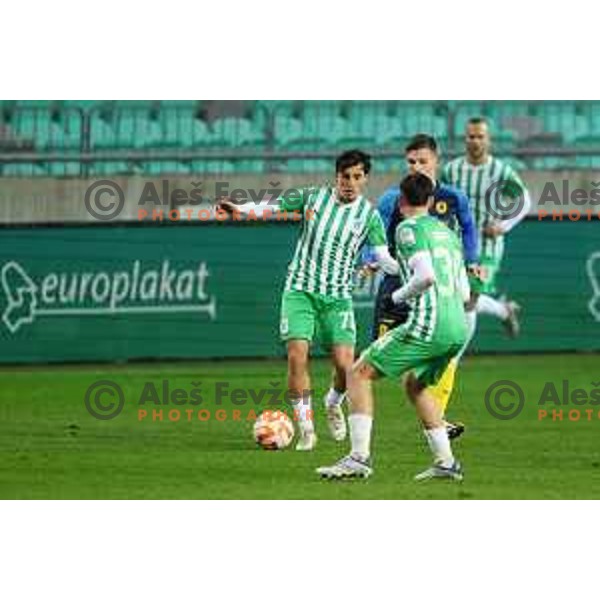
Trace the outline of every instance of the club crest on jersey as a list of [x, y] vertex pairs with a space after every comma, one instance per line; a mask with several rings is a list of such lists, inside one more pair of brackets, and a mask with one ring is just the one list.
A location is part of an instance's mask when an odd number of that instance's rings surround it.
[[359, 219], [354, 219], [352, 223], [351, 224], [351, 230], [354, 235], [358, 235], [362, 232], [363, 226], [363, 222]]

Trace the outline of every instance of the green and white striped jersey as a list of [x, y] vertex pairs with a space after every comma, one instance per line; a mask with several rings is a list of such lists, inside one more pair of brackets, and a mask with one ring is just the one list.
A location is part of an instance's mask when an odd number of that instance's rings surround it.
[[472, 166], [464, 155], [451, 161], [444, 166], [442, 173], [442, 181], [458, 188], [464, 192], [470, 200], [475, 220], [479, 233], [479, 251], [482, 256], [489, 257], [502, 257], [504, 245], [503, 235], [492, 238], [483, 235], [483, 230], [503, 212], [504, 198], [508, 197], [514, 199], [525, 194], [526, 190], [524, 183], [514, 169], [507, 163], [494, 157], [490, 156], [484, 164]]
[[399, 224], [396, 230], [396, 248], [401, 280], [405, 282], [411, 277], [410, 258], [419, 252], [426, 252], [430, 255], [435, 275], [435, 283], [421, 294], [410, 301], [412, 305], [408, 320], [401, 328], [403, 334], [427, 342], [446, 344], [462, 344], [466, 339], [466, 324], [463, 299], [461, 288], [461, 278], [465, 279], [462, 248], [459, 239], [449, 228], [434, 217], [426, 214], [406, 219]]
[[360, 248], [367, 239], [371, 246], [387, 246], [384, 224], [378, 212], [373, 208], [368, 199], [362, 196], [349, 203], [344, 203], [339, 200], [334, 189], [322, 188], [302, 195], [302, 201], [286, 202], [285, 198], [280, 199], [280, 208], [284, 210], [302, 210], [305, 215], [293, 258], [288, 267], [288, 273], [285, 286], [286, 291], [296, 290], [315, 293], [335, 298], [351, 298], [355, 263]]

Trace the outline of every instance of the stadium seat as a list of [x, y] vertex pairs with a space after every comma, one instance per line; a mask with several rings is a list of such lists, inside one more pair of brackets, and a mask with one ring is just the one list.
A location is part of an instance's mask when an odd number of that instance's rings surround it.
[[234, 163], [236, 171], [240, 172], [255, 173], [261, 173], [265, 171], [266, 161], [261, 159], [242, 159]]
[[332, 147], [331, 141], [322, 137], [318, 137], [307, 137], [293, 140], [286, 145], [284, 149], [288, 152], [317, 152], [333, 148]]
[[54, 177], [76, 177], [80, 176], [81, 172], [81, 164], [78, 162], [69, 161], [71, 162], [52, 162], [48, 163], [48, 174]]
[[90, 174], [95, 175], [106, 175], [119, 174], [134, 173], [134, 165], [123, 161], [98, 161], [91, 164]]
[[277, 114], [274, 119], [274, 134], [276, 146], [285, 146], [293, 141], [303, 137], [303, 131], [302, 122], [295, 118], [289, 116]]
[[178, 111], [169, 110], [160, 112], [159, 121], [161, 132], [161, 136], [160, 145], [170, 147], [181, 147], [189, 148], [195, 146], [203, 146], [211, 143], [211, 134], [208, 127], [205, 122], [195, 118], [191, 112], [187, 111]]
[[263, 132], [254, 129], [252, 122], [248, 119], [231, 117], [226, 117], [221, 119], [216, 119], [212, 124], [211, 129], [214, 140], [223, 141], [227, 146], [232, 147], [239, 146], [265, 138]]
[[47, 169], [41, 165], [30, 163], [10, 163], [1, 165], [0, 169], [3, 177], [22, 177], [43, 176], [47, 175]]
[[366, 151], [372, 151], [376, 144], [375, 137], [364, 135], [354, 135], [356, 136], [343, 137], [336, 140], [335, 146], [338, 151], [342, 151], [357, 148]]
[[214, 174], [231, 173], [236, 171], [234, 163], [230, 161], [222, 160], [195, 160], [191, 162], [191, 174]]
[[[139, 172], [157, 174], [161, 172], [187, 173], [190, 169], [208, 173], [231, 172], [260, 173], [273, 169], [307, 172], [314, 167], [318, 173], [330, 172], [332, 152], [356, 147], [371, 151], [383, 148], [395, 154], [400, 153], [411, 136], [421, 132], [435, 135], [444, 153], [448, 140], [455, 151], [461, 148], [466, 121], [474, 116], [484, 116], [491, 121], [494, 150], [499, 156], [510, 157], [516, 147], [532, 150], [539, 146], [539, 153], [530, 155], [519, 167], [598, 169], [598, 160], [593, 155], [543, 156], [547, 149], [557, 145], [594, 151], [600, 147], [600, 102], [574, 101], [531, 102], [525, 101], [451, 101], [447, 102], [401, 101], [251, 101], [225, 105], [194, 100], [170, 101], [39, 100], [0, 101], [0, 135], [18, 148], [34, 148], [41, 152], [67, 152], [64, 163], [41, 163], [33, 165], [7, 165], [6, 172], [15, 176], [48, 173], [53, 176], [78, 176], [81, 170], [77, 161], [68, 158], [87, 146], [92, 151], [174, 149], [220, 149], [232, 153], [229, 159], [196, 160], [192, 163], [175, 160], [157, 161], [146, 159], [134, 165], [122, 160], [98, 161], [87, 166], [82, 172], [105, 174]], [[399, 163], [396, 157], [375, 160], [376, 169], [381, 172], [394, 172]], [[89, 115], [89, 140], [84, 139], [84, 115]], [[266, 160], [261, 155], [266, 150], [276, 150], [282, 153]], [[298, 156], [309, 152], [321, 155], [304, 160]], [[448, 131], [449, 122], [454, 122], [453, 131]]]
[[188, 174], [191, 172], [191, 168], [190, 164], [176, 161], [146, 161], [142, 163], [143, 172], [149, 175], [157, 175], [165, 173], [180, 174]]
[[319, 159], [291, 159], [287, 161], [287, 170], [291, 173], [323, 173], [332, 172], [333, 170], [331, 161]]
[[314, 113], [305, 118], [302, 122], [303, 138], [321, 138], [326, 140], [331, 144], [335, 144], [338, 139], [345, 136], [348, 129], [348, 121], [340, 117], [328, 117], [319, 113]]
[[92, 150], [109, 148], [116, 146], [116, 133], [112, 126], [110, 125], [96, 114], [92, 114], [90, 121], [90, 147]]
[[113, 126], [116, 133], [116, 143], [118, 147], [123, 148], [131, 147], [136, 148], [152, 148], [160, 146], [163, 137], [163, 133], [160, 125], [157, 121], [150, 119], [144, 111], [132, 111], [119, 114], [113, 121]]

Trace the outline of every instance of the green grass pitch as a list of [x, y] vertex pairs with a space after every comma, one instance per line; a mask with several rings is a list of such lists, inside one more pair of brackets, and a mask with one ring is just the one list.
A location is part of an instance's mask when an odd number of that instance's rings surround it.
[[[347, 443], [336, 444], [328, 437], [321, 400], [328, 383], [329, 366], [324, 360], [313, 361], [312, 369], [316, 398], [317, 425], [320, 441], [316, 451], [306, 454], [293, 451], [266, 452], [253, 445], [252, 422], [232, 420], [234, 408], [245, 417], [254, 404], [236, 407], [228, 401], [217, 407], [211, 397], [215, 382], [228, 381], [230, 388], [267, 388], [285, 381], [284, 361], [211, 362], [5, 368], [0, 369], [0, 497], [15, 499], [167, 498], [256, 499], [397, 499], [600, 498], [600, 422], [597, 406], [538, 406], [540, 395], [546, 381], [554, 381], [560, 391], [563, 379], [569, 380], [571, 388], [591, 390], [600, 377], [597, 355], [467, 357], [458, 374], [457, 393], [450, 406], [449, 415], [468, 424], [466, 436], [455, 443], [455, 452], [466, 468], [463, 483], [441, 482], [413, 483], [412, 475], [429, 465], [429, 454], [412, 409], [399, 386], [386, 380], [375, 385], [376, 417], [374, 432], [374, 476], [368, 481], [331, 482], [318, 480], [314, 468], [332, 462], [348, 451]], [[150, 380], [160, 388], [165, 378], [172, 386], [190, 390], [193, 382], [202, 381], [203, 403], [199, 406], [181, 406], [182, 420], [176, 423], [166, 419], [166, 412], [178, 406], [138, 405], [143, 385]], [[513, 420], [495, 420], [486, 409], [483, 397], [488, 386], [500, 379], [514, 380], [522, 386], [526, 399], [524, 411]], [[101, 379], [115, 380], [124, 390], [126, 401], [122, 413], [113, 420], [95, 420], [86, 410], [83, 399], [87, 387]], [[164, 421], [138, 420], [138, 408], [163, 408]], [[539, 408], [563, 409], [563, 421], [538, 420]], [[212, 419], [200, 422], [195, 416], [199, 408], [211, 411]], [[577, 423], [568, 419], [567, 410], [580, 409], [582, 417]], [[219, 422], [213, 414], [217, 408], [225, 410], [227, 419]], [[188, 423], [184, 410], [193, 409], [194, 419]], [[588, 422], [585, 410], [594, 409]]]

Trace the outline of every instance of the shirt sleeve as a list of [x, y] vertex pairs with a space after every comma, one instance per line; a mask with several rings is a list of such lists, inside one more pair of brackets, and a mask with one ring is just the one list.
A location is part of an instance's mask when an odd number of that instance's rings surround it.
[[399, 190], [395, 187], [387, 189], [382, 196], [378, 199], [377, 205], [377, 209], [382, 219], [385, 228], [388, 227], [399, 196]]
[[503, 179], [505, 183], [502, 189], [502, 194], [514, 199], [525, 195], [527, 189], [523, 181], [514, 169], [510, 165], [506, 165]]
[[285, 211], [299, 211], [304, 209], [310, 197], [315, 191], [307, 187], [306, 188], [289, 190], [283, 195], [278, 197], [275, 203], [275, 207]]
[[387, 242], [385, 228], [383, 220], [380, 214], [377, 210], [373, 210], [367, 225], [367, 240], [370, 246], [374, 247], [383, 246], [387, 247]]
[[[387, 236], [386, 232], [392, 217], [398, 198], [399, 192], [393, 187], [386, 190], [379, 198], [377, 202], [377, 212], [379, 213], [384, 229], [384, 235], [386, 239], [386, 246], [387, 244]], [[360, 263], [365, 264], [370, 264], [378, 262], [373, 250], [374, 245], [369, 242], [361, 249]]]
[[469, 200], [465, 194], [455, 189], [457, 193], [456, 199], [457, 205], [457, 218], [461, 228], [462, 235], [461, 235], [465, 259], [468, 264], [473, 264], [478, 262], [478, 233], [469, 204]]

